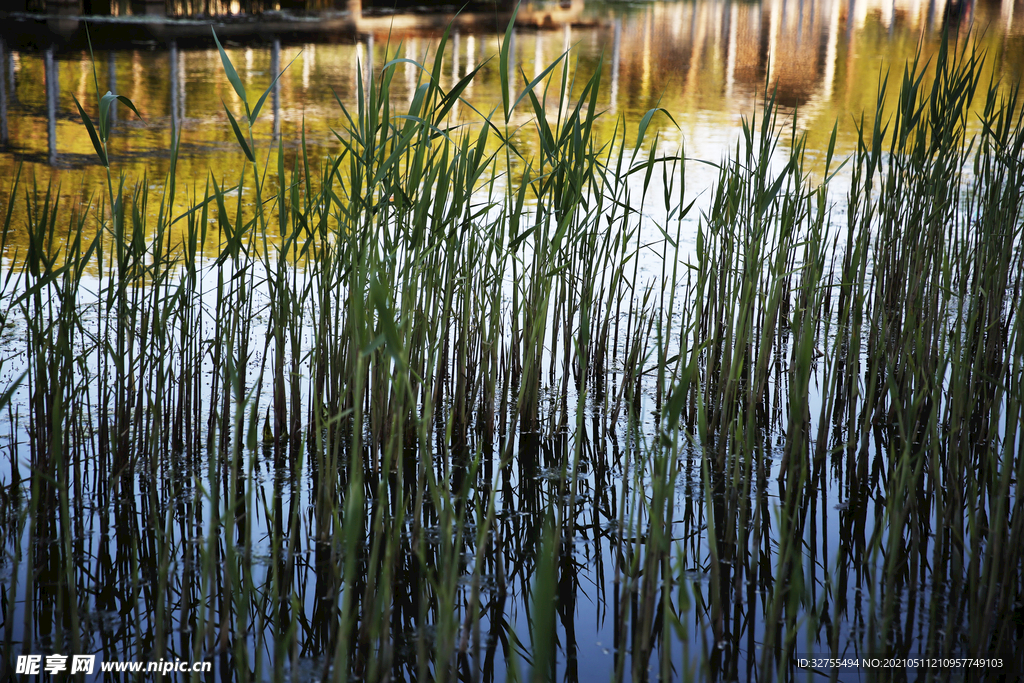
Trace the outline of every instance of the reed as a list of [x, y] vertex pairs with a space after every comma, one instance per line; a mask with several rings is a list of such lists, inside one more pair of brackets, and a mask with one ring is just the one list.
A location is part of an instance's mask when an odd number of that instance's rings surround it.
[[[1021, 667], [1022, 530], [1019, 497], [1024, 339], [1020, 311], [1024, 120], [1017, 86], [978, 83], [982, 57], [954, 44], [906, 67], [898, 86], [882, 79], [877, 110], [861, 124], [857, 154], [836, 160], [834, 130], [820, 182], [811, 182], [802, 141], [780, 134], [780, 110], [770, 91], [700, 203], [685, 182], [688, 159], [653, 132], [669, 112], [651, 111], [634, 131], [620, 121], [610, 139], [599, 139], [600, 72], [580, 74], [567, 53], [533, 81], [509, 69], [510, 25], [499, 57], [503, 107], [468, 123], [450, 119], [481, 65], [447, 91], [440, 86], [447, 33], [420, 73], [411, 103], [392, 101], [390, 79], [408, 58], [390, 47], [383, 66], [340, 111], [338, 156], [287, 162], [282, 143], [262, 150], [253, 134], [266, 93], [254, 105], [223, 49], [224, 72], [246, 109], [240, 117], [225, 108], [239, 144], [239, 179], [176, 179], [175, 163], [159, 194], [114, 174], [107, 152], [109, 97], [98, 97], [98, 124], [78, 105], [108, 179], [106, 196], [68, 205], [63, 189], [15, 179], [11, 202], [24, 202], [27, 223], [2, 228], [27, 231], [29, 248], [0, 277], [6, 474], [1, 493], [3, 667], [22, 654], [101, 652], [101, 659], [207, 661], [218, 675], [241, 680], [579, 680], [599, 670], [610, 678], [789, 680], [803, 655], [1002, 658], [1007, 673]], [[851, 179], [844, 205], [829, 187], [838, 172]], [[662, 223], [644, 216], [660, 201]]]

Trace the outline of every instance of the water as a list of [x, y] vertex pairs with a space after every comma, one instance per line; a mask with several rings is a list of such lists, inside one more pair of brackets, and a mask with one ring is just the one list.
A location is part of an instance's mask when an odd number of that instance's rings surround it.
[[[604, 680], [618, 667], [655, 679], [664, 666], [672, 679], [756, 680], [772, 676], [760, 666], [779, 667], [782, 677], [804, 677], [793, 660], [828, 654], [833, 638], [841, 647], [832, 657], [860, 658], [874, 637], [881, 595], [900, 604], [895, 652], [914, 657], [943, 635], [941, 612], [950, 608], [940, 576], [897, 576], [889, 593], [872, 582], [884, 573], [888, 540], [886, 433], [867, 449], [871, 462], [834, 454], [822, 461], [829, 488], [805, 499], [799, 563], [776, 577], [784, 493], [780, 486], [787, 408], [778, 406], [789, 385], [783, 369], [765, 401], [767, 417], [745, 493], [729, 490], [726, 471], [704, 476], [701, 444], [681, 444], [664, 526], [677, 552], [664, 560], [675, 581], [668, 592], [641, 578], [662, 568], [645, 562], [645, 505], [658, 477], [650, 469], [658, 431], [650, 376], [639, 396], [638, 426], [608, 425], [607, 404], [587, 403], [579, 426], [561, 427], [558, 370], [540, 401], [540, 427], [506, 434], [484, 455], [474, 479], [464, 453], [443, 445], [427, 459], [440, 482], [473, 481], [462, 524], [442, 525], [442, 509], [419, 510], [398, 528], [390, 622], [394, 635], [391, 673], [397, 679], [420, 676], [417, 637], [432, 649], [446, 619], [456, 618], [453, 671], [464, 680], [507, 680], [506, 660], [530, 660], [542, 644], [532, 623], [545, 509], [555, 500], [566, 533], [554, 557], [556, 611], [552, 628], [558, 680]], [[336, 552], [317, 533], [331, 525], [318, 518], [318, 472], [310, 454], [284, 458], [272, 448], [244, 449], [242, 489], [247, 511], [234, 530], [217, 522], [233, 492], [232, 466], [204, 447], [213, 430], [182, 449], [160, 443], [123, 489], [111, 484], [85, 452], [71, 466], [72, 562], [65, 564], [57, 540], [34, 541], [25, 506], [4, 505], [3, 630], [10, 655], [68, 653], [69, 601], [80, 604], [81, 653], [97, 653], [102, 661], [204, 660], [227, 676], [243, 651], [266, 679], [280, 662], [293, 680], [317, 680], [336, 651], [338, 601], [360, 601], [370, 569], [374, 529], [367, 528], [361, 577], [340, 596]], [[514, 55], [529, 79], [568, 48], [584, 74], [604, 56], [601, 134], [608, 135], [620, 113], [632, 128], [651, 107], [664, 107], [679, 126], [657, 116], [662, 151], [684, 145], [688, 158], [718, 161], [737, 143], [743, 116], [754, 116], [767, 77], [808, 141], [811, 159], [822, 156], [834, 120], [839, 120], [838, 155], [852, 153], [855, 137], [850, 115], [874, 106], [880, 67], [935, 52], [942, 27], [989, 26], [980, 43], [990, 52], [982, 78], [1020, 79], [1024, 55], [1024, 9], [1017, 2], [952, 9], [930, 4], [779, 3], [768, 4], [694, 3], [587, 7], [595, 27], [515, 32]], [[119, 105], [111, 146], [114, 167], [158, 186], [168, 170], [172, 130], [182, 131], [178, 175], [202, 186], [209, 172], [226, 184], [238, 176], [243, 160], [222, 107], [241, 111], [215, 51], [173, 48], [99, 51], [95, 65], [99, 86], [129, 96], [145, 117], [141, 123]], [[66, 191], [103, 195], [102, 174], [70, 97], [93, 103], [92, 66], [86, 54], [3, 50], [1, 178], [60, 179]], [[294, 59], [268, 100], [255, 143], [263, 155], [281, 140], [293, 165], [303, 124], [315, 164], [342, 148], [329, 132], [343, 118], [334, 95], [352, 108], [357, 86], [396, 53], [382, 34], [353, 43], [228, 47], [251, 98]], [[500, 107], [496, 34], [459, 32], [443, 74], [448, 85], [487, 61], [465, 98], [483, 112]], [[205, 262], [196, 288], [199, 320], [181, 325], [197, 342], [181, 341], [204, 370], [194, 422], [206, 425], [213, 363], [207, 342], [218, 335], [216, 268]], [[0, 480], [29, 476], [28, 384], [14, 395], [15, 416], [6, 416]], [[762, 652], [772, 591], [802, 576], [801, 615], [784, 650]], [[265, 347], [268, 294], [257, 289], [250, 335], [257, 341], [243, 373], [246, 387], [256, 386], [277, 345]], [[233, 532], [251, 540], [251, 577], [230, 577], [229, 546]], [[0, 336], [5, 361], [2, 388], [16, 375], [25, 322]], [[747, 496], [752, 506], [746, 545], [721, 527], [739, 508], [734, 496]], [[162, 399], [156, 387], [132, 388], [139, 406], [186, 407], [189, 388]], [[6, 272], [27, 247], [23, 215], [16, 213], [4, 256]], [[412, 33], [390, 37], [408, 55], [429, 55], [437, 37]], [[392, 92], [396, 103], [412, 98], [417, 68], [401, 65]], [[274, 398], [265, 384], [254, 409], [245, 413], [246, 429], [260, 428]], [[436, 566], [452, 574], [431, 578], [452, 593], [420, 605], [422, 584]], [[681, 628], [667, 643], [657, 640], [662, 609], [678, 611]], [[705, 193], [711, 170], [690, 162], [691, 197]], [[314, 391], [310, 361], [306, 355], [296, 368], [306, 403]], [[491, 491], [497, 491], [494, 527], [483, 535], [480, 518]], [[82, 305], [90, 311], [104, 305], [89, 298], [103, 283], [86, 275]], [[927, 503], [921, 519], [937, 528], [956, 524]], [[86, 386], [84, 404], [112, 411], [99, 387]], [[294, 640], [283, 637], [274, 620], [293, 613]], [[811, 382], [810, 415], [822, 413], [821, 389]], [[216, 593], [227, 581], [255, 588], [240, 595]], [[307, 316], [298, 341], [307, 354], [313, 338]], [[645, 206], [647, 236], [664, 213]], [[80, 595], [61, 593], [69, 565]], [[938, 541], [926, 540], [915, 555], [926, 563]], [[839, 680], [866, 680], [870, 666], [852, 674], [837, 670]], [[640, 267], [653, 282], [661, 265], [653, 260]], [[611, 374], [613, 395], [624, 372], [621, 359]], [[731, 542], [709, 543], [714, 523]], [[236, 619], [247, 638], [231, 649]], [[380, 615], [372, 603], [361, 607], [365, 622]], [[578, 452], [578, 478], [562, 473]], [[293, 595], [292, 602], [275, 603], [272, 591]], [[494, 421], [515, 424], [513, 407]], [[416, 534], [426, 536], [421, 557], [414, 548]], [[166, 534], [172, 558], [158, 555]], [[274, 538], [291, 545], [285, 553], [274, 547]], [[30, 575], [39, 591], [25, 595]], [[462, 103], [454, 116], [471, 119]], [[512, 122], [531, 126], [525, 112]]]
[[[609, 131], [620, 113], [633, 126], [651, 107], [665, 107], [680, 128], [658, 121], [669, 141], [683, 139], [689, 156], [717, 161], [738, 136], [740, 119], [753, 114], [767, 77], [788, 109], [798, 111], [797, 128], [808, 134], [810, 150], [824, 149], [834, 121], [840, 122], [839, 155], [850, 153], [855, 139], [851, 116], [873, 110], [881, 68], [900, 69], [919, 49], [931, 55], [944, 28], [965, 34], [970, 25], [983, 32], [980, 45], [989, 53], [983, 78], [1019, 79], [1024, 61], [1024, 17], [1014, 0], [946, 6], [936, 2], [820, 2], [780, 0], [763, 3], [710, 2], [633, 4], [588, 4], [582, 17], [593, 26], [542, 31], [520, 30], [514, 35], [515, 66], [531, 79], [567, 48], [586, 74], [603, 58], [604, 125]], [[241, 105], [222, 74], [216, 49], [187, 49], [150, 44], [130, 49], [98, 50], [94, 65], [85, 51], [4, 49], [0, 95], [0, 177], [10, 178], [22, 163], [26, 174], [43, 180], [55, 169], [85, 169], [98, 163], [71, 96], [76, 96], [95, 118], [94, 69], [100, 90], [131, 97], [145, 118], [141, 123], [122, 106], [117, 107], [110, 151], [118, 167], [136, 178], [145, 170], [156, 179], [167, 173], [173, 126], [181, 130], [181, 171], [197, 179], [211, 171], [219, 178], [234, 176], [240, 160], [222, 102], [240, 116]], [[305, 121], [308, 141], [319, 154], [336, 153], [341, 149], [327, 128], [342, 118], [334, 95], [353, 108], [357, 83], [402, 47], [403, 55], [422, 60], [437, 42], [431, 31], [396, 31], [389, 37], [384, 25], [353, 43], [327, 44], [260, 43], [228, 50], [254, 100], [269, 84], [275, 72], [291, 63], [274, 92], [257, 133], [257, 146], [263, 148], [279, 134], [293, 151]], [[480, 111], [488, 112], [500, 101], [496, 33], [456, 33], [442, 77], [446, 86], [480, 64], [488, 62], [466, 96]], [[413, 66], [403, 66], [393, 88], [396, 102], [410, 99], [418, 74]], [[100, 187], [93, 172], [84, 181], [92, 191]]]

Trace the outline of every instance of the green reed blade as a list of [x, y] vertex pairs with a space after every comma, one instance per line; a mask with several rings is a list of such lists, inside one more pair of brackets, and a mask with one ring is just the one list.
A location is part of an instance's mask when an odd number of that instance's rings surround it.
[[116, 99], [126, 106], [142, 121], [144, 121], [144, 119], [132, 101], [126, 96], [121, 95], [117, 95]]
[[238, 142], [247, 159], [251, 162], [255, 162], [255, 158], [236, 120], [224, 102], [222, 101], [223, 106], [235, 135]]
[[454, 86], [445, 94], [440, 103], [440, 107], [434, 115], [434, 125], [439, 126], [441, 121], [445, 118], [454, 105], [461, 99], [462, 94], [477, 76], [480, 70], [491, 60], [487, 59], [475, 68], [472, 72], [468, 73]]
[[73, 99], [85, 125], [98, 157], [101, 163], [104, 167], [109, 168], [109, 164], [105, 148], [90, 118], [85, 112], [78, 100], [76, 96], [72, 93]]
[[301, 54], [301, 50], [273, 79], [271, 83], [258, 100], [249, 117], [249, 125], [251, 126], [255, 124], [259, 114], [266, 99], [273, 89], [275, 85], [280, 78]]
[[502, 98], [502, 103], [505, 123], [509, 122], [512, 109], [510, 105], [509, 62], [509, 52], [516, 19], [520, 6], [518, 2], [506, 28], [499, 52], [499, 75]]
[[109, 91], [99, 99], [99, 138], [105, 143], [107, 142], [109, 133], [109, 111], [111, 103], [117, 100], [115, 96]]
[[677, 128], [679, 127], [669, 111], [661, 107], [657, 107], [651, 109], [645, 113], [638, 126], [637, 140], [634, 146], [633, 155], [634, 160], [637, 153], [642, 147], [642, 142], [646, 135], [647, 130], [654, 115], [660, 112], [664, 113], [672, 122]]
[[245, 90], [238, 75], [229, 58], [217, 37], [215, 29], [211, 26], [211, 30], [222, 61], [223, 68], [228, 79], [236, 93], [245, 105], [248, 111], [248, 104]]
[[[568, 53], [563, 53], [557, 59], [548, 66], [537, 76], [531, 81], [526, 86], [511, 106], [506, 114], [506, 120], [512, 110], [513, 112], [519, 104], [528, 94], [532, 94], [534, 89], [539, 83], [545, 79], [547, 75], [563, 61], [563, 59], [567, 59]], [[507, 88], [507, 75], [503, 84]]]

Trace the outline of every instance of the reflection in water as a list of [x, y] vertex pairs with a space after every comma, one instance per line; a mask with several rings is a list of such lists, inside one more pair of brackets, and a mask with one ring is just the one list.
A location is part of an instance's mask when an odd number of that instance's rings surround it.
[[[507, 66], [508, 71], [506, 77], [509, 84], [514, 84], [518, 82], [517, 69], [517, 59], [509, 58]], [[514, 29], [509, 32], [509, 55], [517, 55], [517, 43], [516, 39], [517, 35], [517, 31]]]
[[2, 39], [0, 39], [0, 145], [6, 146], [8, 142], [8, 122], [7, 69], [6, 65], [8, 60], [6, 48]]
[[180, 100], [180, 90], [179, 77], [177, 65], [179, 58], [177, 44], [172, 41], [169, 50], [168, 60], [169, 80], [169, 115], [171, 123], [171, 144], [173, 144], [176, 133], [181, 130], [182, 124], [184, 117], [183, 104]]
[[371, 83], [374, 77], [374, 37], [371, 33], [367, 38], [366, 45], [366, 53], [363, 65], [365, 72], [364, 89], [368, 94]]
[[619, 86], [620, 63], [621, 57], [622, 27], [622, 19], [618, 17], [614, 20], [613, 27], [613, 43], [611, 61], [611, 90], [610, 95], [611, 99], [610, 108], [610, 113], [615, 114], [617, 110]]
[[[279, 137], [281, 132], [280, 118], [280, 91], [281, 87], [280, 80], [274, 82], [272, 94], [273, 122], [273, 136], [275, 140]], [[281, 47], [279, 38], [274, 38], [272, 45], [270, 72], [272, 77], [276, 77], [280, 72], [280, 59]]]
[[[569, 63], [584, 75], [601, 58], [605, 60], [601, 125], [609, 134], [619, 114], [632, 126], [651, 108], [663, 107], [681, 127], [677, 129], [660, 116], [651, 125], [664, 126], [665, 141], [685, 140], [689, 156], [717, 160], [739, 133], [740, 117], [751, 115], [769, 80], [783, 105], [798, 112], [796, 127], [807, 134], [810, 151], [826, 147], [833, 122], [839, 121], [838, 154], [853, 151], [854, 128], [847, 112], [873, 111], [880, 67], [912, 60], [920, 45], [925, 57], [934, 52], [944, 28], [963, 36], [971, 24], [988, 28], [979, 39], [988, 56], [985, 75], [1011, 82], [1020, 78], [1024, 64], [1024, 22], [1019, 0], [949, 3], [939, 0], [772, 0], [751, 4], [725, 0], [699, 0], [620, 8], [587, 3], [588, 25], [553, 31], [513, 30], [507, 77], [518, 92], [568, 47], [573, 49]], [[113, 161], [132, 177], [167, 171], [170, 128], [181, 130], [181, 163], [196, 173], [234, 174], [236, 145], [220, 101], [239, 104], [225, 83], [215, 51], [185, 49], [172, 42], [166, 51], [108, 51], [97, 56], [97, 70], [106, 73], [109, 90], [132, 97], [146, 121], [125, 120], [123, 108], [112, 108]], [[276, 38], [264, 48], [227, 48], [254, 98], [270, 85], [273, 75], [295, 59], [274, 87], [265, 125], [255, 126], [256, 141], [281, 138], [287, 154], [294, 154], [303, 120], [312, 151], [335, 154], [340, 148], [329, 132], [341, 115], [334, 101], [335, 92], [351, 110], [360, 80], [364, 90], [381, 64], [397, 55], [431, 62], [437, 34], [371, 32], [354, 44], [306, 44], [300, 49]], [[77, 166], [94, 163], [92, 146], [69, 97], [61, 101], [58, 82], [61, 68], [82, 85], [93, 83], [87, 54], [62, 54], [52, 48], [41, 53], [11, 52], [0, 44], [0, 125], [8, 146], [0, 156], [0, 175], [10, 177], [23, 161], [29, 175], [48, 172], [46, 166]], [[450, 36], [444, 82], [446, 88], [480, 65], [481, 72], [464, 93], [482, 113], [500, 106], [499, 35], [459, 30]], [[410, 64], [392, 85], [395, 101], [411, 101], [420, 73]], [[95, 116], [95, 98], [88, 87], [76, 91], [87, 112]], [[531, 115], [528, 106], [514, 112], [515, 121], [526, 123]], [[474, 113], [456, 105], [453, 116], [472, 119]], [[85, 179], [99, 189], [98, 175]]]
[[[108, 62], [108, 89], [115, 97], [119, 94], [117, 86], [116, 61], [116, 51], [109, 51], [107, 56]], [[117, 101], [115, 100], [110, 104], [109, 114], [111, 126], [115, 126], [118, 120], [118, 114]], [[169, 68], [171, 72], [172, 80], [175, 78], [174, 69], [174, 62], [172, 58]], [[175, 45], [172, 42], [171, 53], [173, 55]]]
[[[780, 102], [799, 111], [797, 128], [810, 134], [809, 149], [824, 147], [833, 121], [841, 122], [837, 151], [850, 153], [854, 134], [846, 111], [873, 110], [880, 66], [912, 60], [919, 44], [930, 55], [945, 28], [963, 36], [970, 26], [988, 27], [980, 41], [988, 52], [987, 73], [1011, 81], [1020, 77], [1024, 63], [1024, 22], [1019, 0], [949, 3], [941, 0], [769, 0], [751, 4], [724, 0], [703, 0], [618, 8], [588, 2], [585, 15], [592, 26], [563, 27], [561, 32], [514, 30], [507, 78], [521, 90], [523, 68], [531, 80], [568, 46], [584, 72], [605, 57], [604, 112], [635, 123], [650, 107], [663, 106], [681, 126], [681, 132], [670, 126], [664, 135], [684, 138], [692, 155], [716, 160], [737, 134], [739, 118], [751, 114], [767, 80], [777, 87]], [[220, 170], [234, 163], [221, 152], [233, 152], [233, 137], [219, 101], [233, 101], [212, 51], [183, 49], [171, 42], [165, 59], [159, 51], [109, 51], [97, 56], [112, 92], [126, 84], [147, 121], [122, 126], [123, 111], [112, 109], [115, 159], [133, 177], [144, 170], [166, 172], [168, 135], [154, 134], [161, 127], [181, 129], [182, 155], [194, 168]], [[358, 67], [364, 89], [375, 71], [403, 43], [405, 56], [422, 61], [436, 43], [436, 37], [370, 32], [355, 44], [305, 45], [301, 51], [276, 38], [264, 48], [228, 49], [254, 94], [261, 93], [282, 66], [298, 56], [273, 89], [268, 129], [257, 127], [256, 135], [284, 136], [285, 148], [293, 148], [304, 118], [312, 147], [334, 153], [338, 146], [326, 132], [338, 116], [334, 90], [349, 107], [355, 100]], [[79, 53], [65, 55], [51, 48], [41, 53], [11, 52], [0, 44], [0, 71], [6, 74], [0, 95], [0, 135], [9, 147], [0, 157], [0, 175], [12, 176], [18, 163], [27, 161], [29, 174], [48, 166], [92, 164], [92, 147], [69, 98], [60, 99], [58, 81], [61, 67], [81, 83], [92, 83], [88, 58]], [[449, 43], [448, 86], [486, 60], [492, 59], [465, 93], [485, 112], [500, 102], [497, 55], [500, 35], [462, 31], [454, 32]], [[411, 66], [392, 95], [410, 100], [418, 77]], [[95, 99], [87, 88], [80, 93], [86, 111], [95, 114]], [[39, 84], [45, 83], [45, 108], [38, 105]], [[169, 118], [146, 116], [148, 112], [170, 112]], [[186, 94], [193, 117], [186, 117]], [[473, 115], [455, 107], [458, 116]], [[667, 125], [658, 116], [653, 125]], [[21, 72], [32, 76], [19, 82]]]
[[57, 61], [54, 57], [53, 49], [49, 48], [44, 53], [47, 124], [47, 133], [48, 163], [52, 166], [57, 164], [57, 115], [60, 89], [59, 80], [59, 66]]

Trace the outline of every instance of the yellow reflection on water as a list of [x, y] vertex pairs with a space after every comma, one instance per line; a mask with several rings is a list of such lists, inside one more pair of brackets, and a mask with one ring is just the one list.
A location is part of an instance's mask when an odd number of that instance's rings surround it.
[[[664, 107], [679, 125], [677, 130], [664, 116], [655, 118], [666, 144], [684, 143], [688, 156], [718, 161], [737, 140], [742, 118], [754, 115], [769, 83], [787, 113], [796, 112], [796, 129], [806, 134], [811, 155], [827, 146], [834, 121], [839, 123], [838, 154], [850, 154], [855, 142], [855, 116], [874, 113], [881, 74], [891, 67], [895, 76], [920, 51], [925, 60], [935, 53], [944, 29], [960, 42], [972, 31], [986, 57], [980, 82], [1020, 80], [1024, 63], [1024, 0], [991, 0], [950, 3], [939, 0], [765, 0], [753, 3], [700, 0], [623, 6], [589, 2], [582, 8], [583, 25], [514, 32], [511, 73], [519, 90], [569, 47], [570, 60], [551, 74], [554, 89], [566, 68], [576, 73], [575, 95], [603, 58], [600, 132], [609, 137], [620, 115], [635, 132], [636, 123], [651, 107]], [[52, 179], [92, 197], [101, 197], [107, 181], [72, 100], [73, 93], [95, 117], [97, 87], [130, 97], [144, 116], [140, 122], [123, 106], [114, 107], [110, 151], [114, 174], [126, 173], [130, 184], [147, 172], [150, 186], [160, 187], [169, 169], [173, 130], [181, 130], [177, 185], [200, 190], [212, 174], [223, 186], [236, 184], [244, 161], [223, 108], [241, 118], [244, 107], [225, 77], [217, 51], [172, 48], [97, 51], [94, 65], [85, 53], [0, 51], [0, 109], [3, 137], [0, 153], [0, 201], [6, 206], [16, 169], [22, 168], [22, 180], [45, 184]], [[342, 149], [331, 130], [340, 131], [347, 125], [337, 99], [354, 113], [360, 82], [365, 88], [386, 61], [398, 55], [431, 65], [438, 34], [415, 29], [372, 32], [354, 41], [331, 44], [226, 46], [253, 102], [270, 84], [275, 73], [291, 62], [265, 106], [254, 132], [259, 160], [276, 167], [276, 148], [282, 143], [288, 170], [297, 163], [303, 127], [314, 168]], [[442, 85], [448, 89], [472, 69], [481, 68], [464, 96], [479, 113], [500, 112], [499, 34], [460, 31], [450, 37]], [[392, 83], [392, 103], [406, 108], [424, 74], [411, 64], [401, 64]], [[5, 257], [24, 246], [24, 201], [15, 201]], [[452, 110], [453, 121], [475, 122], [479, 116], [462, 104]], [[530, 107], [522, 105], [512, 118], [512, 126], [532, 126]], [[557, 97], [546, 102], [557, 114]], [[529, 134], [521, 136], [529, 154]]]

